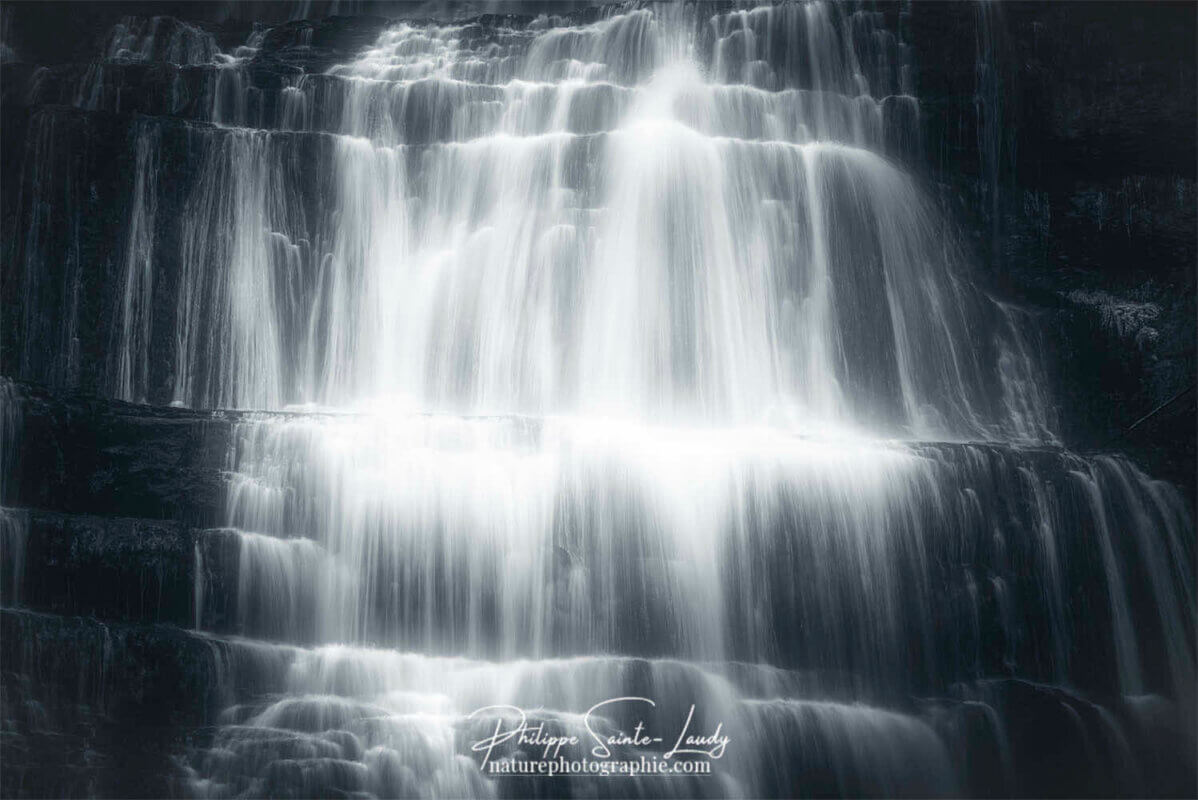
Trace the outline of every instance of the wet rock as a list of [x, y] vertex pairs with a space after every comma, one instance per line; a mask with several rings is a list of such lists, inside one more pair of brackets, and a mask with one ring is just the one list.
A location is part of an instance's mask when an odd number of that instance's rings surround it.
[[43, 511], [11, 510], [6, 513], [23, 515], [26, 532], [19, 603], [27, 608], [108, 620], [167, 621], [180, 625], [190, 625], [194, 617], [194, 532], [174, 522], [67, 514]]
[[187, 738], [215, 709], [221, 687], [217, 651], [200, 639], [170, 626], [111, 626], [87, 619], [56, 616], [0, 609], [0, 653], [4, 716], [0, 750], [6, 768], [0, 772], [0, 786], [5, 797], [97, 796], [144, 797], [175, 795], [182, 776], [173, 760], [182, 752]]
[[11, 448], [16, 461], [6, 483], [5, 505], [55, 510], [76, 514], [97, 514], [153, 520], [169, 520], [206, 526], [215, 525], [227, 491], [223, 473], [228, 450], [230, 420], [226, 417], [177, 409], [146, 407], [77, 395], [63, 396], [32, 386], [23, 386], [4, 401], [18, 413], [21, 423], [4, 445]]

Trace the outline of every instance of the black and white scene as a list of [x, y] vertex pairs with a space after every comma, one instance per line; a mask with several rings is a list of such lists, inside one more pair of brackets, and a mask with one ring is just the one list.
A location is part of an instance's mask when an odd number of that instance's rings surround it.
[[401, 1], [385, 0], [4, 0], [0, 5], [0, 798], [421, 798], [1190, 798], [1198, 796], [1195, 382], [1198, 233], [1198, 4], [1125, 0]]

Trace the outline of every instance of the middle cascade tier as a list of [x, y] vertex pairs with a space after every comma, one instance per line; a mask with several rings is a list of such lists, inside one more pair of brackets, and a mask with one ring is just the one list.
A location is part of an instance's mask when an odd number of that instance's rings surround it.
[[207, 597], [201, 618], [220, 620], [219, 628], [282, 641], [371, 643], [486, 658], [538, 657], [599, 652], [706, 660], [740, 659], [845, 675], [861, 690], [926, 690], [985, 675], [1006, 674], [1088, 687], [1098, 693], [1185, 690], [1194, 670], [1187, 511], [1176, 491], [1115, 457], [1082, 458], [1056, 449], [802, 438], [763, 428], [685, 429], [578, 418], [306, 414], [251, 416], [236, 424], [227, 526], [204, 534], [196, 596]]

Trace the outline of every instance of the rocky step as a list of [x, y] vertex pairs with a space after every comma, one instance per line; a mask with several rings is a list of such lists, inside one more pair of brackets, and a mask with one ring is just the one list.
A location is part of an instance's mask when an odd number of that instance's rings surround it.
[[[163, 22], [158, 34], [171, 33], [170, 28], [186, 27], [191, 37], [209, 36], [225, 55], [236, 55], [258, 26], [267, 26], [255, 53], [259, 59], [301, 66], [315, 73], [352, 59], [357, 53], [375, 43], [381, 31], [402, 17], [421, 25], [432, 20], [411, 18], [413, 9], [401, 3], [369, 2], [352, 16], [339, 15], [337, 0], [316, 0], [302, 6], [308, 19], [294, 19], [297, 6], [288, 2], [261, 2], [249, 9], [197, 6], [149, 9], [144, 2], [119, 1], [100, 4], [77, 0], [64, 4], [64, 14], [52, 24], [34, 9], [14, 8], [6, 27], [6, 45], [12, 48], [11, 61], [24, 64], [56, 65], [95, 62], [106, 55], [106, 35], [127, 16], [138, 17], [143, 24], [152, 16], [160, 16]], [[598, 21], [604, 9], [568, 2], [537, 0], [504, 4], [509, 13], [473, 15], [456, 20], [466, 44], [491, 41], [511, 27], [525, 27], [541, 14], [567, 17], [576, 26]], [[179, 17], [154, 13], [166, 10]], [[166, 56], [160, 51], [152, 57], [161, 59]]]
[[62, 614], [84, 615], [106, 620], [171, 623], [188, 626], [195, 618], [194, 575], [196, 536], [193, 530], [172, 521], [66, 514], [60, 512], [8, 508], [0, 509], [0, 527], [3, 531], [3, 550], [0, 554], [3, 604]]
[[[223, 528], [209, 529], [189, 527], [175, 521], [67, 513], [34, 509], [0, 507], [0, 604], [11, 607], [118, 623], [165, 623], [185, 628], [224, 633], [264, 636], [281, 632], [268, 613], [255, 613], [258, 604], [273, 611], [270, 594], [281, 589], [276, 585], [262, 585], [257, 571], [262, 568], [252, 544], [270, 538]], [[242, 597], [240, 572], [243, 559], [247, 562], [246, 591]], [[270, 540], [278, 547], [287, 548], [284, 540]], [[239, 615], [241, 602], [249, 607]]]
[[88, 619], [0, 609], [0, 691], [3, 697], [3, 718], [0, 736], [0, 794], [6, 797], [157, 797], [178, 796], [178, 771], [173, 761], [196, 731], [216, 714], [222, 704], [219, 653], [204, 640], [170, 625], [111, 625]]
[[[282, 421], [317, 416], [344, 417], [320, 412], [200, 410], [123, 402], [85, 392], [50, 389], [44, 385], [0, 376], [0, 443], [4, 444], [0, 474], [0, 505], [151, 520], [173, 520], [198, 528], [215, 528], [224, 524], [226, 496], [231, 477], [230, 460], [237, 423]], [[1015, 447], [1001, 443], [907, 442], [907, 448], [933, 459], [960, 461], [962, 465], [1012, 469], [1020, 465], [1049, 470], [1075, 467], [1079, 457], [1056, 447]], [[486, 419], [511, 426], [513, 435], [534, 444], [540, 437], [541, 421], [533, 417], [505, 416]], [[999, 487], [986, 484], [984, 492], [997, 492]]]
[[0, 480], [0, 502], [7, 506], [153, 520], [169, 520], [202, 527], [214, 525], [225, 502], [226, 484], [225, 471], [230, 442], [230, 424], [235, 415], [136, 405], [77, 394], [56, 394], [38, 386], [0, 380], [0, 413], [6, 462]]
[[[227, 528], [194, 528], [173, 521], [0, 507], [0, 602], [5, 606], [68, 616], [83, 616], [110, 623], [169, 624], [188, 629], [302, 644], [318, 643], [330, 631], [319, 622], [324, 586], [334, 574], [353, 581], [342, 564], [309, 539], [287, 539]], [[948, 674], [967, 674], [977, 655], [970, 650], [972, 639], [960, 641], [945, 639], [937, 644]], [[426, 631], [395, 625], [370, 637], [390, 647], [427, 640]], [[1005, 634], [992, 602], [983, 597], [975, 624], [985, 625], [989, 636], [1001, 642]], [[377, 587], [362, 598], [382, 615], [390, 595]], [[656, 650], [629, 636], [619, 651], [649, 656]], [[433, 612], [447, 629], [464, 624], [447, 608]], [[452, 637], [438, 644], [437, 652], [454, 653]], [[947, 612], [941, 626], [953, 631], [952, 612]], [[992, 668], [1006, 669], [996, 656]]]

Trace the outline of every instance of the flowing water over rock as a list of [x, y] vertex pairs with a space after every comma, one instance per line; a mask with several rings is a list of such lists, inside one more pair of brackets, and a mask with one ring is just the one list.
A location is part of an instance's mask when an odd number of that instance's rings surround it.
[[[108, 346], [92, 368], [113, 399], [247, 412], [215, 416], [228, 428], [224, 511], [179, 546], [191, 573], [191, 627], [213, 673], [200, 679], [224, 711], [177, 752], [178, 790], [199, 796], [856, 795], [905, 796], [1177, 791], [1152, 769], [1157, 759], [1192, 758], [1195, 653], [1192, 519], [1179, 494], [1118, 456], [1084, 457], [1060, 448], [1032, 316], [977, 289], [963, 248], [918, 179], [919, 117], [908, 49], [881, 13], [815, 2], [764, 7], [614, 5], [562, 17], [380, 23], [352, 59], [261, 78], [262, 53], [284, 64], [322, 47], [310, 22], [260, 29], [228, 55], [200, 28], [168, 18], [122, 19], [87, 72], [30, 76], [28, 94], [65, 103], [32, 112], [26, 163], [30, 214], [84, 188], [54, 177], [76, 113], [140, 111], [130, 129], [131, 197], [108, 303]], [[589, 743], [584, 712], [604, 699], [650, 697], [658, 704], [627, 719], [605, 710], [590, 723], [675, 731], [694, 703], [693, 732], [721, 728], [731, 740], [709, 776], [493, 778], [469, 747], [494, 730], [474, 709], [507, 704]], [[74, 295], [39, 283], [54, 221], [46, 218], [12, 249], [32, 311], [25, 320], [20, 377], [72, 386], [84, 360], [66, 331], [57, 355], [45, 359], [47, 318], [75, 319]], [[1, 518], [7, 562], [20, 574], [29, 520], [14, 509]], [[1047, 762], [1044, 742], [1067, 741]]]

